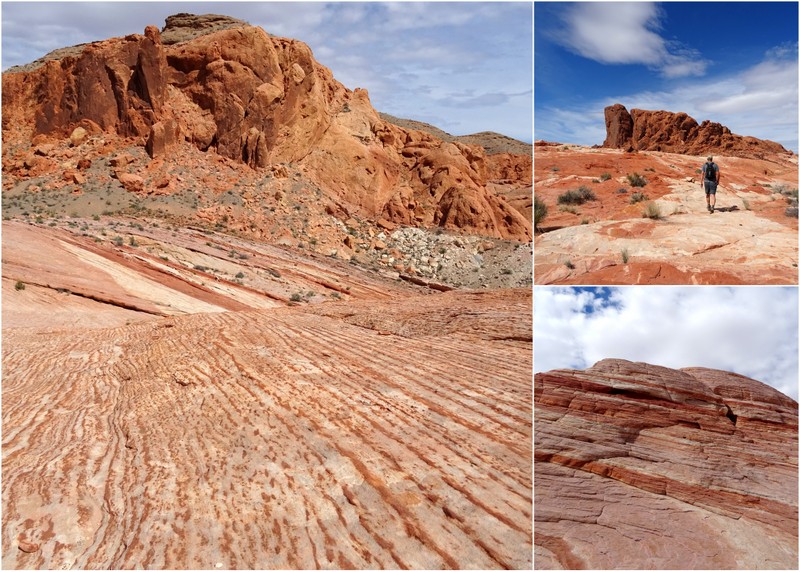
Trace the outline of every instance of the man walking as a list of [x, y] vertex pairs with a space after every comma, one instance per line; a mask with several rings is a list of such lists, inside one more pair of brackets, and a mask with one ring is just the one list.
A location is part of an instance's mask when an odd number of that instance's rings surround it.
[[716, 191], [720, 178], [720, 173], [719, 168], [713, 161], [713, 157], [709, 156], [702, 169], [703, 175], [701, 185], [705, 190], [708, 211], [713, 214], [715, 208], [716, 196]]

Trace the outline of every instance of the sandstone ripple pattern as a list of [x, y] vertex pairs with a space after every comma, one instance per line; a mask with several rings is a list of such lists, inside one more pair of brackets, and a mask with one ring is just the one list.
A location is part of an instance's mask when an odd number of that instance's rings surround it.
[[[531, 568], [532, 484], [530, 291], [451, 292], [398, 302], [375, 302], [173, 316], [123, 327], [74, 331], [8, 327], [3, 333], [3, 568], [131, 568], [435, 568]], [[483, 327], [498, 320], [504, 321], [503, 337]]]

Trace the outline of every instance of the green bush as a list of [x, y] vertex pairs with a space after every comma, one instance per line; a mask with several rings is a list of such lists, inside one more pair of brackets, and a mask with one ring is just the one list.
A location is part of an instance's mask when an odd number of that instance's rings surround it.
[[643, 187], [647, 184], [647, 180], [642, 176], [635, 172], [632, 174], [628, 174], [627, 177], [630, 185], [634, 187]]
[[557, 200], [558, 204], [575, 204], [579, 205], [591, 200], [596, 200], [596, 197], [592, 190], [585, 186], [582, 186], [577, 189], [568, 191], [565, 193], [559, 196]]
[[540, 224], [546, 217], [548, 212], [547, 205], [541, 200], [536, 196], [534, 196], [534, 225], [536, 229]]
[[611, 179], [611, 174], [606, 172], [606, 173], [601, 174], [600, 179], [600, 181], [606, 181]]
[[630, 200], [630, 204], [635, 204], [639, 202], [641, 202], [647, 199], [646, 195], [640, 192], [636, 192], [631, 195]]

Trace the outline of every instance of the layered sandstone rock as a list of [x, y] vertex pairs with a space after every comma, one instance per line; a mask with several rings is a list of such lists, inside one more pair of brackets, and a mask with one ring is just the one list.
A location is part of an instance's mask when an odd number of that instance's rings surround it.
[[263, 29], [223, 17], [180, 14], [169, 18], [162, 33], [150, 25], [144, 33], [92, 43], [62, 58], [49, 60], [36, 69], [3, 74], [3, 139], [22, 143], [38, 135], [66, 137], [82, 122], [89, 122], [102, 131], [136, 139], [147, 146], [151, 157], [159, 157], [179, 137], [198, 148], [262, 169], [286, 163], [298, 164], [311, 180], [334, 199], [348, 203], [367, 216], [388, 218], [397, 223], [440, 226], [503, 238], [528, 240], [532, 237], [530, 219], [489, 188], [492, 175], [512, 177], [512, 182], [524, 186], [531, 176], [525, 160], [503, 159], [489, 170], [482, 146], [444, 141], [428, 133], [401, 128], [382, 119], [372, 107], [366, 89], [350, 90], [335, 80], [330, 71], [315, 60], [309, 46], [299, 41], [269, 36]]
[[500, 292], [455, 292], [352, 304], [327, 304], [245, 312], [199, 313], [100, 329], [3, 327], [3, 462], [2, 561], [4, 569], [414, 569], [531, 569], [531, 290]]
[[726, 127], [718, 123], [706, 120], [700, 123], [685, 113], [676, 113], [665, 111], [652, 111], [633, 109], [629, 113], [623, 105], [615, 104], [604, 109], [607, 135], [602, 146], [630, 150], [649, 150], [694, 155], [704, 155], [710, 153], [739, 157], [763, 158], [771, 154], [792, 154], [781, 145], [772, 141], [734, 134]]
[[703, 368], [677, 370], [620, 360], [605, 360], [584, 371], [560, 370], [535, 375], [535, 569], [614, 569], [793, 569], [797, 567], [797, 403], [770, 387], [739, 375]]

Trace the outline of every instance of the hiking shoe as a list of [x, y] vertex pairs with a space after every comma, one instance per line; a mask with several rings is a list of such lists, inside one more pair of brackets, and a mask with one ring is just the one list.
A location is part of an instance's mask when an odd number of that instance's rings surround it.
[[710, 209], [709, 210], [711, 214], [713, 214], [715, 209], [715, 207], [710, 207]]
[[710, 205], [707, 205], [707, 210], [710, 212], [712, 212], [712, 209]]

